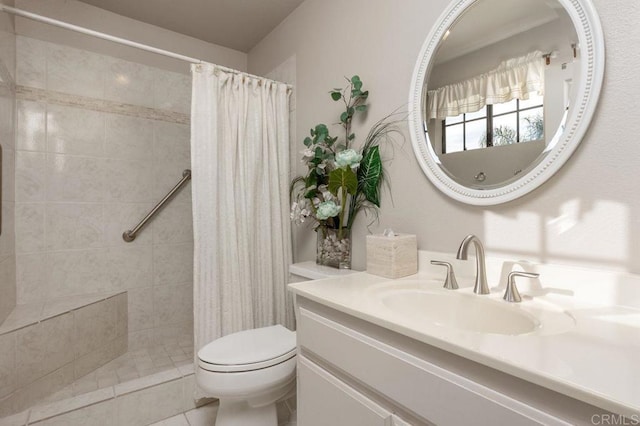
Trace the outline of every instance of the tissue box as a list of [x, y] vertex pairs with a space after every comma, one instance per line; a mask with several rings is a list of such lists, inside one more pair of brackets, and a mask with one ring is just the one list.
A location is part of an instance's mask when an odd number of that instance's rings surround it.
[[367, 235], [366, 240], [367, 264], [367, 272], [371, 274], [377, 275], [388, 278], [398, 278], [403, 277], [417, 273], [417, 240], [416, 235], [408, 234], [395, 234], [392, 236], [387, 236], [382, 235]]

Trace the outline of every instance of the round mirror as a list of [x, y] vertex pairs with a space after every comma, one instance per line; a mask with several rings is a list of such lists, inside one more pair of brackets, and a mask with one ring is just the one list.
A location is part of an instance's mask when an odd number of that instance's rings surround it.
[[604, 41], [598, 17], [590, 0], [454, 0], [436, 23], [423, 46], [415, 68], [410, 95], [409, 122], [414, 151], [423, 170], [435, 186], [456, 200], [477, 205], [500, 204], [517, 198], [533, 190], [552, 176], [570, 156], [584, 135], [595, 109], [604, 74]]

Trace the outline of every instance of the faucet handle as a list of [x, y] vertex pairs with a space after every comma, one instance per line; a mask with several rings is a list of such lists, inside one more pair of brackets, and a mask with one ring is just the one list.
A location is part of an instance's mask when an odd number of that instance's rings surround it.
[[509, 273], [508, 278], [507, 287], [503, 299], [508, 302], [514, 302], [518, 303], [522, 301], [522, 299], [516, 285], [515, 278], [518, 277], [536, 278], [540, 275], [537, 273], [526, 272], [520, 271], [514, 271]]
[[433, 260], [430, 261], [431, 265], [444, 266], [447, 268], [447, 274], [445, 280], [444, 286], [443, 287], [450, 290], [454, 290], [459, 288], [458, 284], [456, 280], [452, 265], [448, 262]]

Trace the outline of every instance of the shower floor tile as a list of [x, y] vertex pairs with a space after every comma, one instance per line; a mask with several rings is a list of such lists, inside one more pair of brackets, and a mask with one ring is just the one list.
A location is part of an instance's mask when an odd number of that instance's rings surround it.
[[80, 395], [160, 372], [173, 369], [183, 369], [193, 363], [193, 342], [188, 340], [163, 344], [128, 352], [113, 360], [92, 372], [78, 379], [68, 386], [44, 399], [41, 403], [49, 403]]

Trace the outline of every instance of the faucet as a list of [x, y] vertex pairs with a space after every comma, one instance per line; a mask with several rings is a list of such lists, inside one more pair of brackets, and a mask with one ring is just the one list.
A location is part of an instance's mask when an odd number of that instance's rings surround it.
[[476, 251], [476, 277], [473, 292], [477, 294], [485, 295], [491, 293], [487, 284], [486, 273], [485, 257], [483, 245], [479, 238], [474, 235], [467, 235], [462, 242], [458, 250], [456, 258], [460, 260], [467, 260], [467, 254], [470, 243], [474, 244]]

